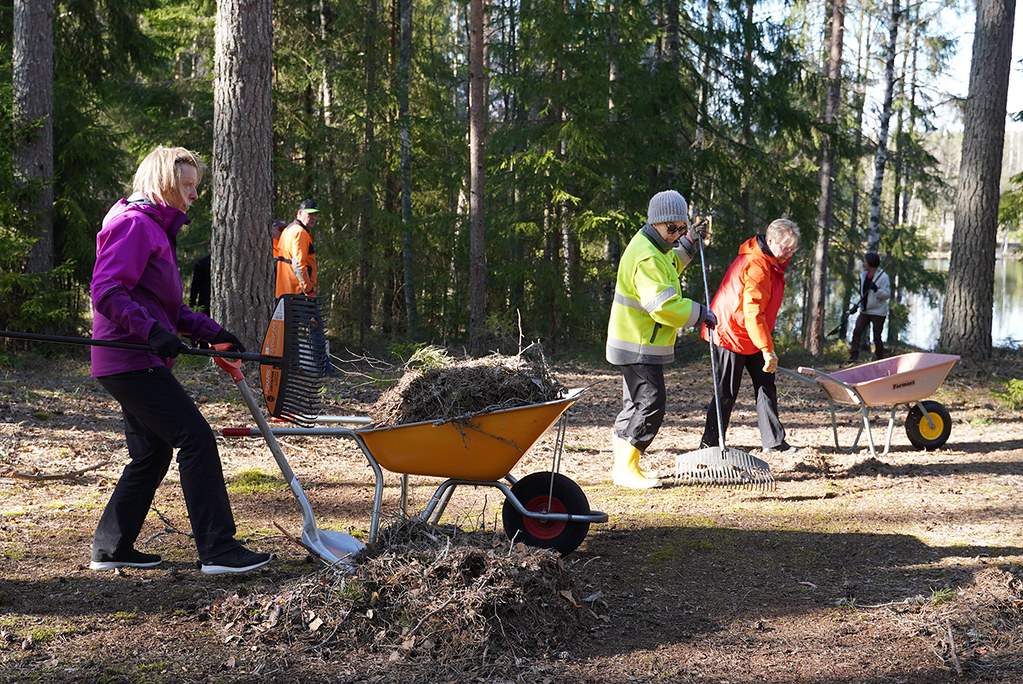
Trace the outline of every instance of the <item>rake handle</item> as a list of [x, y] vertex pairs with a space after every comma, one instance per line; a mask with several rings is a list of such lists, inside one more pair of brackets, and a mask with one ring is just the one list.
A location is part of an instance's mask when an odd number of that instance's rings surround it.
[[[716, 363], [714, 353], [714, 332], [713, 327], [708, 325], [708, 338], [710, 349], [710, 355], [715, 402], [715, 408], [717, 416], [717, 424], [719, 440], [719, 445], [723, 453], [725, 448], [724, 431], [722, 421], [721, 407], [719, 393]], [[709, 294], [709, 289], [707, 277], [707, 269], [702, 236], [698, 236], [698, 242], [705, 295], [706, 304], [709, 309], [711, 301]]]
[[[49, 335], [12, 331], [0, 330], [0, 337], [44, 342], [126, 349], [155, 353], [154, 349], [148, 345], [133, 343], [90, 339], [77, 337]], [[214, 357], [271, 363], [279, 361], [279, 357], [268, 356], [252, 352], [238, 352], [220, 351], [200, 349], [186, 346], [179, 353], [199, 356]]]

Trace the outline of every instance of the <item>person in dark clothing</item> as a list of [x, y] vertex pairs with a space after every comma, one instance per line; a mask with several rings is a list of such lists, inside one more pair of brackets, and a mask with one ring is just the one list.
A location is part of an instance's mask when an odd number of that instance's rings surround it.
[[192, 275], [189, 306], [194, 311], [199, 311], [209, 315], [211, 302], [211, 272], [210, 255], [205, 255], [195, 262]]

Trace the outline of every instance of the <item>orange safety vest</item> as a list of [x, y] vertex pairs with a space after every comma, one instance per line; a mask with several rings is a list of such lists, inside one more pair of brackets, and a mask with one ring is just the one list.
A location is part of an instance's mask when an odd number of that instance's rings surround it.
[[317, 293], [317, 269], [316, 258], [311, 236], [305, 226], [296, 220], [285, 228], [278, 242], [276, 257], [276, 287], [275, 298], [285, 294], [302, 294], [315, 297]]

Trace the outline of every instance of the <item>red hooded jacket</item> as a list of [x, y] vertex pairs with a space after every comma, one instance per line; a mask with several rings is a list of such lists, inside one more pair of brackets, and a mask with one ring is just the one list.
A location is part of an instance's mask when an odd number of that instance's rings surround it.
[[[711, 308], [719, 322], [714, 329], [714, 341], [717, 345], [734, 352], [746, 355], [754, 354], [760, 351], [773, 351], [774, 347], [771, 334], [782, 302], [785, 286], [784, 270], [787, 263], [783, 265], [770, 253], [763, 235], [759, 235], [746, 241], [740, 246], [738, 256], [729, 267], [711, 303]], [[709, 339], [706, 324], [700, 329], [704, 339]]]

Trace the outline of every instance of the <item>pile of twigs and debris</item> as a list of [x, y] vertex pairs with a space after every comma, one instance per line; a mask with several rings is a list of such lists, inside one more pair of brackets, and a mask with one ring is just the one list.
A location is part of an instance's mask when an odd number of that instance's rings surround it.
[[209, 607], [209, 616], [220, 625], [224, 639], [240, 639], [258, 649], [293, 654], [297, 650], [326, 659], [359, 658], [385, 666], [390, 676], [407, 669], [407, 681], [439, 681], [436, 677], [473, 675], [486, 678], [500, 671], [512, 672], [530, 658], [544, 658], [565, 648], [595, 614], [575, 601], [569, 569], [555, 553], [510, 542], [489, 532], [470, 533], [430, 527], [417, 520], [404, 520], [381, 532], [378, 551], [349, 574], [325, 570], [279, 586], [226, 596]]
[[385, 392], [369, 411], [376, 425], [396, 425], [424, 421], [451, 421], [487, 412], [555, 400], [561, 397], [564, 388], [554, 377], [541, 350], [535, 345], [515, 356], [490, 355], [486, 357], [455, 362], [425, 370], [409, 370], [399, 381], [396, 386]]

